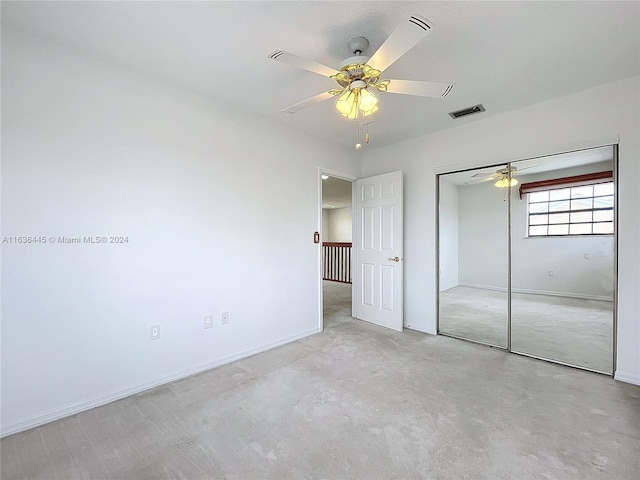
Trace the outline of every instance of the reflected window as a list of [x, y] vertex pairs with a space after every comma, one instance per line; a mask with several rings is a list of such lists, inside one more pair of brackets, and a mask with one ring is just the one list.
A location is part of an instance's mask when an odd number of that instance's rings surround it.
[[604, 235], [610, 235], [614, 233], [614, 186], [612, 181], [606, 182], [542, 190], [538, 189], [528, 193], [528, 236]]

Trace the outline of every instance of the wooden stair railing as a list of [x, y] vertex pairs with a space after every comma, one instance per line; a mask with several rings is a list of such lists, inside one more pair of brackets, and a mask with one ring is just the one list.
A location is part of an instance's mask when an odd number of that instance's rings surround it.
[[348, 242], [323, 242], [323, 280], [327, 280], [344, 283], [352, 283], [351, 270], [351, 261], [352, 243]]

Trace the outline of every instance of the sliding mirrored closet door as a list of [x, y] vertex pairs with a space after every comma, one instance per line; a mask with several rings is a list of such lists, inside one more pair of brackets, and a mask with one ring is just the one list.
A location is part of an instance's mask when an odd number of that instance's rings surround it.
[[511, 351], [521, 353], [604, 373], [613, 373], [614, 268], [615, 238], [614, 234], [615, 196], [613, 177], [614, 163], [614, 147], [597, 148], [512, 163], [517, 170], [523, 169], [511, 203], [512, 232], [511, 257]]
[[611, 375], [614, 367], [615, 271], [615, 234], [616, 200], [614, 176], [617, 152], [613, 145], [477, 169], [439, 175], [439, 302], [438, 333], [507, 349], [513, 352]]
[[440, 270], [439, 331], [444, 334], [503, 348], [507, 347], [508, 298], [507, 294], [508, 270], [508, 188], [495, 187], [495, 183], [502, 180], [503, 172], [508, 171], [507, 164], [492, 167], [440, 176], [439, 191], [439, 266]]

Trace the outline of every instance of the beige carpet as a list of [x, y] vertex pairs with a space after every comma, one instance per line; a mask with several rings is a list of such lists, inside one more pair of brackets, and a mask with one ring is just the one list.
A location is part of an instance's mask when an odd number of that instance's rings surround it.
[[[612, 373], [613, 364], [613, 302], [578, 299], [552, 296], [514, 293], [512, 297], [512, 351], [529, 354], [601, 372]], [[507, 293], [503, 292], [466, 287], [455, 287], [440, 293], [440, 332], [506, 348], [507, 334]]]
[[[290, 344], [3, 439], [1, 443], [1, 480], [26, 479], [155, 480], [159, 479], [296, 480], [347, 480], [423, 479], [524, 480], [637, 480], [640, 462], [639, 388], [604, 376], [507, 353], [442, 336], [432, 336], [409, 330], [399, 333], [350, 318], [350, 286], [332, 284], [325, 291], [325, 331]], [[265, 311], [264, 322], [277, 321]]]

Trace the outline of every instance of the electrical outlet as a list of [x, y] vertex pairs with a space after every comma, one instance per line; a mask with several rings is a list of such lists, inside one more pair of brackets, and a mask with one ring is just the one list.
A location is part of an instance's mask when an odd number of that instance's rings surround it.
[[159, 339], [160, 335], [160, 325], [154, 325], [150, 327], [150, 339], [152, 340]]
[[553, 270], [549, 270], [548, 274], [551, 278], [552, 277], [554, 276], [554, 272]]
[[221, 325], [228, 325], [229, 323], [229, 312], [223, 312], [221, 318]]
[[213, 316], [211, 315], [208, 315], [204, 316], [204, 329], [208, 329], [212, 328], [213, 322]]
[[584, 255], [584, 259], [588, 259], [590, 258], [590, 254], [589, 253], [585, 253]]

